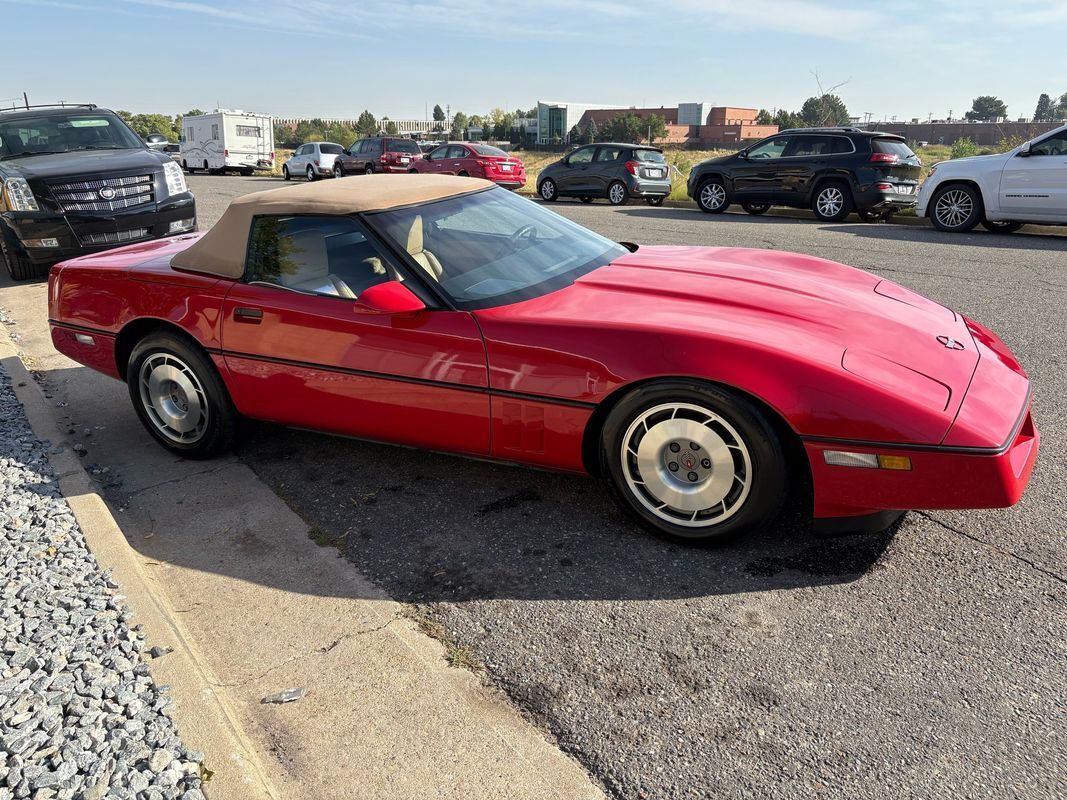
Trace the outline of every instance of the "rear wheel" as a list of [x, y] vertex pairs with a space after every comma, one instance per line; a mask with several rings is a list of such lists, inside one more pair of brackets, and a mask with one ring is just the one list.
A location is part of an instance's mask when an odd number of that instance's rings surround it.
[[648, 197], [646, 199], [646, 203], [651, 206], [662, 206], [665, 200], [665, 196], [661, 195], [662, 196]]
[[825, 222], [837, 222], [845, 219], [852, 212], [853, 204], [850, 189], [843, 183], [835, 181], [824, 184], [818, 188], [812, 202], [812, 210], [818, 219]]
[[727, 190], [721, 178], [715, 177], [706, 180], [701, 184], [696, 197], [698, 206], [706, 213], [722, 213], [729, 207], [730, 202]]
[[770, 206], [769, 204], [761, 203], [742, 203], [742, 207], [749, 215], [761, 215], [765, 213], [769, 210]]
[[166, 449], [190, 459], [205, 459], [231, 448], [235, 437], [237, 415], [228, 393], [212, 363], [197, 345], [179, 334], [161, 332], [148, 335], [135, 346], [129, 361], [126, 375], [130, 396], [138, 416], [145, 428]]
[[545, 201], [552, 202], [558, 199], [558, 189], [556, 184], [551, 178], [547, 178], [542, 181], [538, 187], [538, 193]]
[[770, 423], [747, 399], [730, 391], [694, 381], [667, 381], [643, 386], [624, 398], [611, 412], [602, 432], [601, 465], [615, 500], [638, 521], [657, 534], [677, 541], [706, 543], [720, 541], [758, 529], [773, 518], [783, 502], [786, 484], [785, 457]]
[[625, 185], [620, 181], [614, 181], [609, 186], [607, 190], [607, 198], [610, 204], [617, 206], [624, 205], [628, 200], [628, 191]]
[[980, 223], [988, 232], [999, 233], [1012, 233], [1020, 229], [1024, 223], [1013, 221], [995, 221], [984, 219]]
[[191, 174], [195, 171], [190, 168], [185, 160], [182, 160], [181, 164], [182, 170], [188, 173]]
[[966, 232], [972, 230], [984, 216], [980, 196], [974, 188], [965, 184], [952, 184], [938, 190], [932, 199], [929, 214], [932, 224], [940, 230], [947, 232]]

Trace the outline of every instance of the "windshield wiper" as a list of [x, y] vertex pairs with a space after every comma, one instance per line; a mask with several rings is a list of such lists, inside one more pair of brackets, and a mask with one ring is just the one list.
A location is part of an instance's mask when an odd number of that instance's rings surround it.
[[56, 151], [45, 150], [41, 151], [24, 151], [17, 153], [13, 153], [2, 157], [2, 160], [27, 156], [32, 156], [52, 154], [56, 154], [62, 151]]
[[124, 148], [114, 145], [88, 145], [73, 149], [74, 151], [91, 150], [104, 150], [109, 149], [113, 150], [122, 149], [131, 149], [129, 148]]

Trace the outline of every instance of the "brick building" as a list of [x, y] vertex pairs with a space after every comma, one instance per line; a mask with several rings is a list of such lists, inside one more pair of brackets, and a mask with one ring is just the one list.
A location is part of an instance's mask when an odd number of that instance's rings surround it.
[[681, 104], [677, 107], [639, 108], [603, 108], [586, 110], [578, 122], [579, 130], [584, 132], [591, 120], [601, 129], [617, 114], [633, 114], [643, 119], [656, 115], [663, 117], [666, 123], [667, 135], [665, 139], [658, 139], [657, 143], [702, 145], [733, 144], [748, 140], [758, 140], [774, 134], [779, 130], [776, 125], [758, 125], [755, 120], [758, 113], [756, 109], [733, 107], [712, 107], [705, 104]]
[[899, 135], [910, 141], [950, 145], [962, 138], [969, 138], [980, 146], [993, 146], [1005, 139], [1029, 139], [1062, 126], [1065, 122], [978, 122], [954, 121], [952, 122], [908, 123], [886, 122], [872, 123], [862, 127]]

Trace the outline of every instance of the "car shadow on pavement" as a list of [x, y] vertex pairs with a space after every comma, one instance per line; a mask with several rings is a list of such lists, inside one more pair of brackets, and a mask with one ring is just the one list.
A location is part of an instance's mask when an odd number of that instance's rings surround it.
[[663, 599], [752, 592], [850, 582], [878, 565], [896, 530], [824, 540], [813, 536], [802, 504], [792, 501], [765, 532], [746, 540], [717, 547], [685, 547], [655, 538], [618, 511], [596, 480], [256, 424], [241, 445], [239, 456], [312, 527], [312, 538], [322, 546], [337, 546], [362, 573], [398, 600], [424, 602], [508, 599], [557, 600]]

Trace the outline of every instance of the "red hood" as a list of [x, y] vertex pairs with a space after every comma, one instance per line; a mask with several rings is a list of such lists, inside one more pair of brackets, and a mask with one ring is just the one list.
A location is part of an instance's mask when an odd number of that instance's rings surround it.
[[[742, 352], [768, 366], [784, 358], [878, 388], [924, 409], [927, 423], [907, 435], [931, 442], [940, 441], [950, 426], [978, 362], [978, 352], [964, 321], [951, 310], [898, 285], [861, 270], [814, 257], [778, 251], [734, 248], [643, 246], [638, 250], [578, 279], [573, 285], [542, 297], [489, 312], [492, 317], [508, 323], [616, 330], [622, 334], [641, 332], [647, 349], [650, 335], [658, 338], [664, 364], [677, 357], [673, 349], [688, 348], [687, 361], [719, 361], [714, 342], [730, 343], [730, 352]], [[694, 347], [677, 340], [688, 335], [707, 343]], [[871, 436], [893, 437], [891, 430], [871, 430]]]

